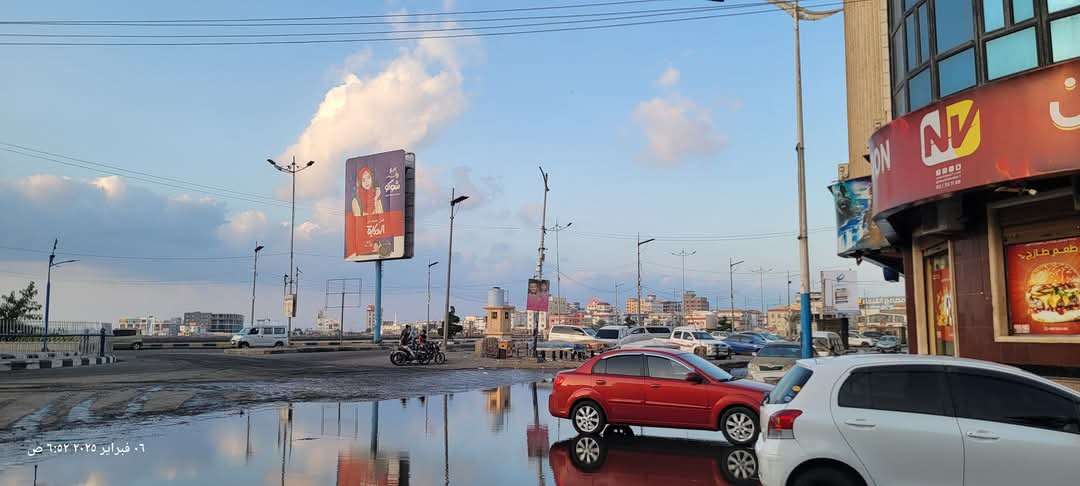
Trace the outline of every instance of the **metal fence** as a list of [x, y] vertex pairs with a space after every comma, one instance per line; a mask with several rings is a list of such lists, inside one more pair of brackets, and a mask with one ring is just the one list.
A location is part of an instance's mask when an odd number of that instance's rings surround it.
[[47, 332], [43, 320], [11, 320], [9, 321], [0, 321], [0, 354], [17, 356], [44, 352], [65, 353], [76, 353], [80, 355], [101, 356], [112, 352], [112, 335], [110, 323], [75, 321], [50, 321]]

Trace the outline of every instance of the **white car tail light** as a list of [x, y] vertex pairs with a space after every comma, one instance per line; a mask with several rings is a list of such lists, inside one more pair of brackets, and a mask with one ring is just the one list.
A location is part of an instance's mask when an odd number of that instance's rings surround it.
[[786, 409], [777, 412], [771, 415], [768, 422], [767, 438], [772, 439], [794, 439], [794, 425], [796, 418], [802, 414], [802, 410], [792, 409]]

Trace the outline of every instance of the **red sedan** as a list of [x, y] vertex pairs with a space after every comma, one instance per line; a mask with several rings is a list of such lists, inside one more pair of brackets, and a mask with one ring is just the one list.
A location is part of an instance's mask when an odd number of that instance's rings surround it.
[[758, 409], [764, 393], [772, 389], [770, 385], [736, 379], [709, 361], [693, 353], [657, 348], [617, 350], [594, 357], [575, 370], [561, 372], [556, 375], [549, 399], [549, 411], [553, 416], [570, 419], [578, 432], [584, 434], [599, 433], [609, 424], [720, 430], [729, 443], [740, 445], [753, 444], [759, 432]]

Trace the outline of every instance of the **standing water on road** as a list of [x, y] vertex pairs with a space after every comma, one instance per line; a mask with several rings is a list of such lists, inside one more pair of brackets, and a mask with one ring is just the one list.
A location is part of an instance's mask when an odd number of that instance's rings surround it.
[[0, 445], [0, 485], [213, 484], [347, 485], [621, 484], [704, 485], [742, 484], [757, 471], [751, 449], [724, 446], [719, 433], [633, 427], [611, 430], [603, 437], [576, 437], [570, 422], [552, 417], [546, 412], [550, 381], [502, 386], [491, 389], [405, 399], [362, 402], [313, 402], [269, 405], [256, 408], [131, 425], [121, 423], [83, 429], [49, 432], [31, 440]]

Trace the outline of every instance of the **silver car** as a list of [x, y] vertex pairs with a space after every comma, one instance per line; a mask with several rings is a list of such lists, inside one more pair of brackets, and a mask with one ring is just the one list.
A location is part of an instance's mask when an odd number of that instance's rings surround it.
[[781, 342], [776, 342], [768, 344], [759, 351], [755, 353], [748, 365], [748, 375], [751, 380], [772, 384], [776, 384], [801, 356], [801, 347], [799, 343]]

